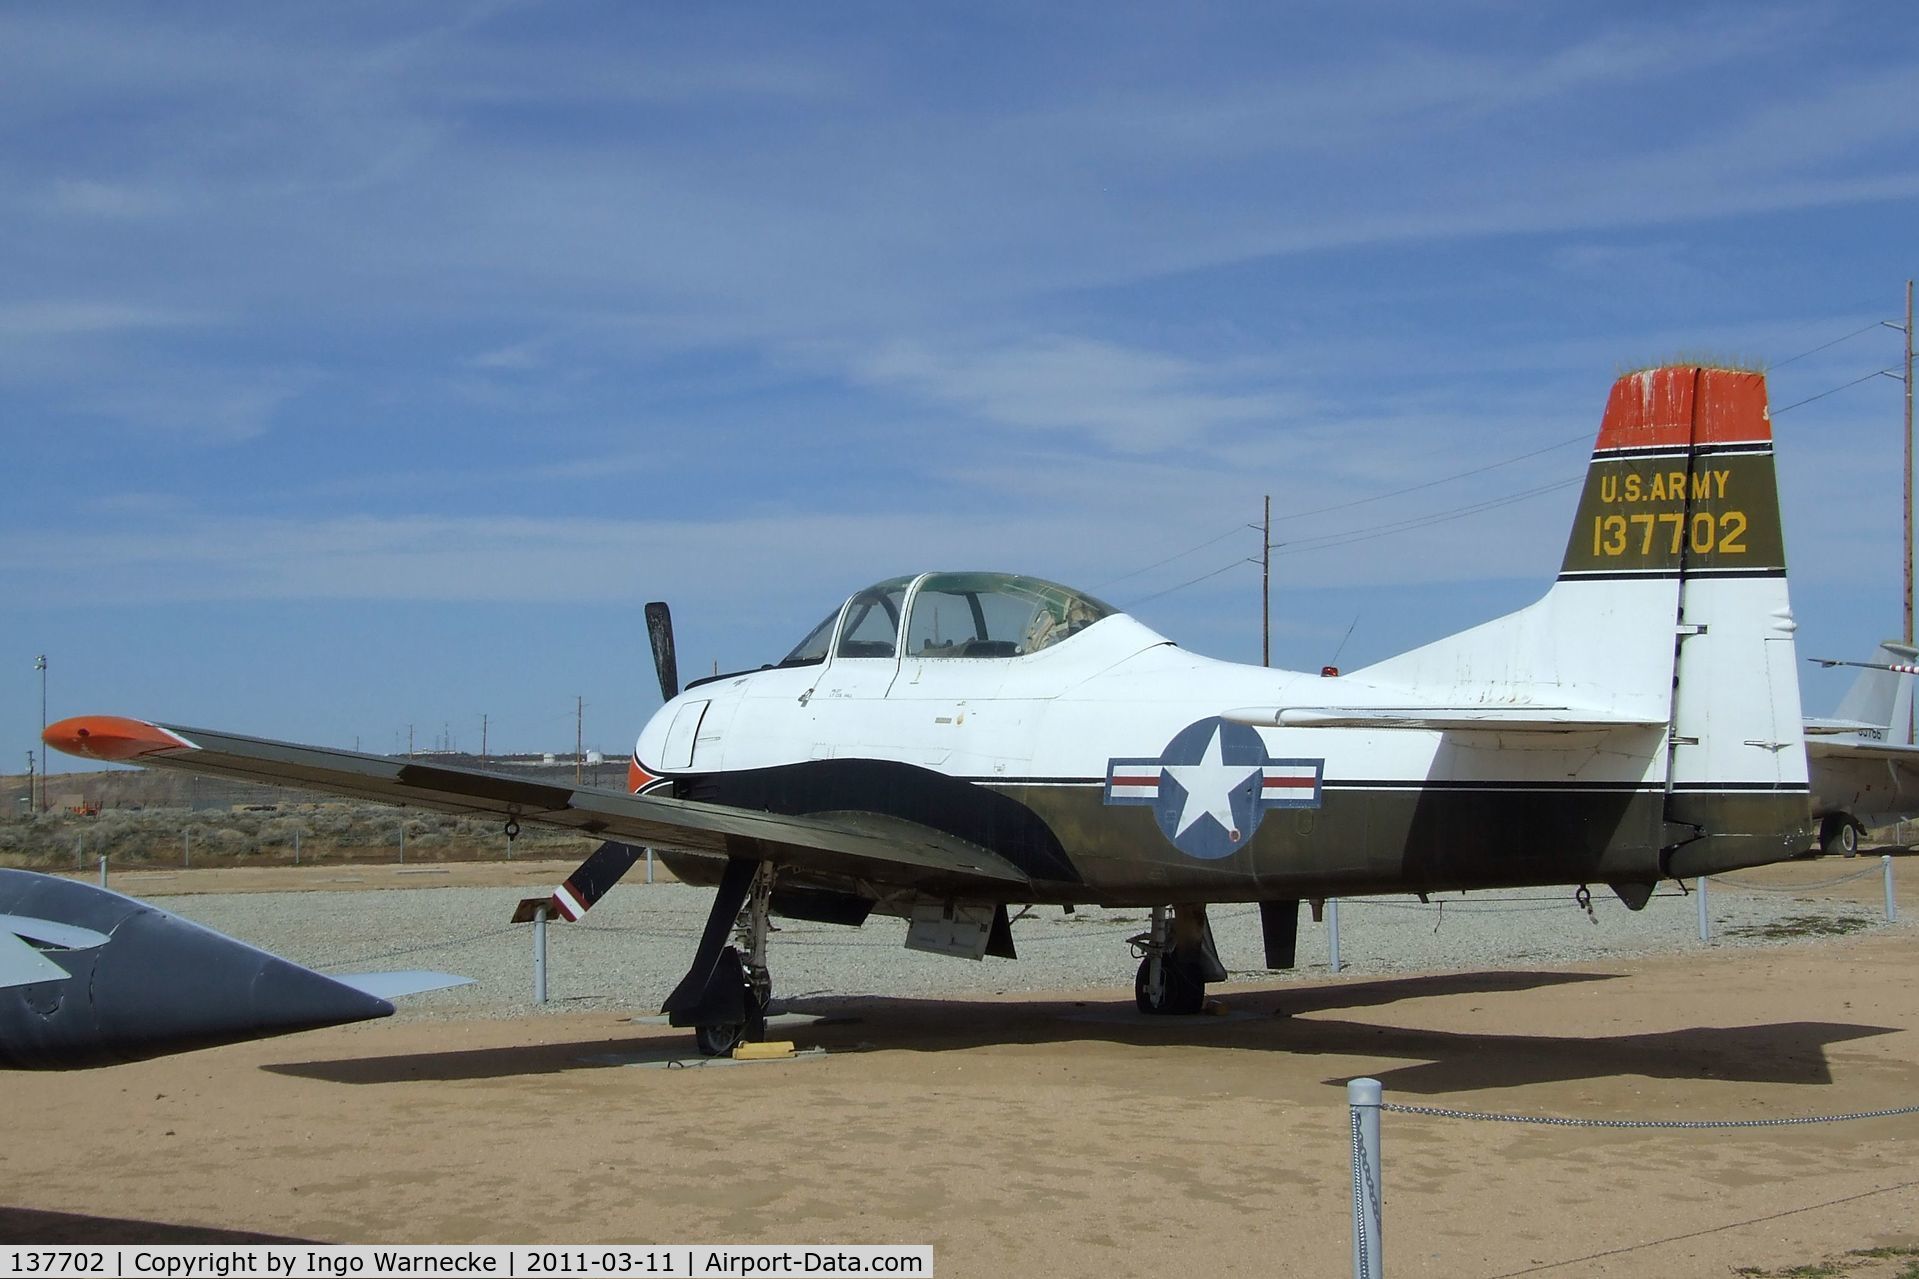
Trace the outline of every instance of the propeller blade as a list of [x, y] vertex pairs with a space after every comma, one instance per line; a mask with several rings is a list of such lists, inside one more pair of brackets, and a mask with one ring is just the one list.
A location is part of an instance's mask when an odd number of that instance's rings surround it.
[[523, 899], [513, 918], [514, 923], [532, 921], [536, 908], [546, 906], [550, 912], [570, 922], [578, 921], [644, 854], [644, 848], [608, 841], [593, 852], [550, 897]]
[[664, 700], [671, 701], [679, 691], [679, 679], [670, 611], [665, 602], [651, 602], [645, 605], [645, 616], [655, 664]]

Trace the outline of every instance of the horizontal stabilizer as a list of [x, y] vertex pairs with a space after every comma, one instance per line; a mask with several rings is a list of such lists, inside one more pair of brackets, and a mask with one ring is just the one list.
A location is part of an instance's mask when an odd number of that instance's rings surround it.
[[0, 933], [0, 989], [69, 979], [71, 974], [14, 934]]
[[1355, 707], [1245, 708], [1224, 712], [1223, 719], [1256, 727], [1404, 729], [1463, 732], [1527, 732], [1564, 733], [1665, 727], [1665, 721], [1609, 713], [1586, 708], [1537, 706], [1461, 707], [1378, 706]]
[[1807, 742], [1807, 753], [1816, 758], [1884, 759], [1919, 764], [1919, 745], [1848, 738], [1832, 738], [1812, 737]]
[[29, 941], [63, 949], [85, 949], [106, 944], [110, 939], [106, 933], [57, 921], [22, 915], [0, 914], [0, 931], [10, 932]]
[[429, 992], [474, 983], [472, 978], [425, 970], [410, 970], [353, 974], [331, 974], [333, 980], [378, 999], [388, 1001]]

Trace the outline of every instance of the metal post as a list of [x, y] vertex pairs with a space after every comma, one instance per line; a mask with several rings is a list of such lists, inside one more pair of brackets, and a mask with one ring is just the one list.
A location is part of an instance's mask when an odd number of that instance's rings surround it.
[[76, 837], [75, 851], [76, 857], [76, 872], [84, 867], [85, 851], [84, 834]]
[[183, 868], [190, 868], [191, 862], [191, 827], [183, 829]]
[[399, 829], [399, 861], [404, 866], [406, 858], [406, 838], [404, 825], [402, 824]]
[[548, 906], [542, 905], [535, 909], [533, 940], [533, 1001], [542, 1006], [547, 1000], [547, 928]]
[[301, 833], [297, 828], [293, 833], [293, 845], [294, 863], [296, 866], [300, 865], [301, 857]]
[[655, 857], [654, 850], [648, 846], [645, 850], [646, 865], [645, 872], [645, 883], [650, 884], [654, 883], [655, 875]]
[[1888, 922], [1897, 922], [1898, 918], [1897, 906], [1894, 892], [1893, 859], [1890, 854], [1884, 854], [1882, 858], [1885, 913]]
[[[36, 656], [36, 668], [40, 677], [42, 724], [41, 741], [45, 741], [47, 722], [47, 678], [48, 662], [45, 654]], [[45, 812], [48, 808], [47, 778], [48, 772], [47, 759], [43, 749], [41, 757], [39, 776], [39, 794], [38, 803], [32, 806], [36, 812]]]
[[1380, 1117], [1383, 1092], [1381, 1082], [1370, 1077], [1349, 1080], [1348, 1097], [1352, 1153], [1353, 1279], [1381, 1279], [1383, 1272], [1381, 1257], [1382, 1203], [1383, 1194], [1380, 1155]]
[[98, 862], [99, 886], [105, 889], [108, 885], [108, 856], [101, 855]]
[[1339, 920], [1339, 903], [1337, 898], [1328, 898], [1326, 904], [1326, 917], [1329, 929], [1330, 969], [1335, 975], [1341, 971]]
[[1709, 943], [1711, 939], [1710, 923], [1708, 912], [1708, 879], [1702, 874], [1696, 881], [1697, 917], [1698, 938], [1703, 943]]

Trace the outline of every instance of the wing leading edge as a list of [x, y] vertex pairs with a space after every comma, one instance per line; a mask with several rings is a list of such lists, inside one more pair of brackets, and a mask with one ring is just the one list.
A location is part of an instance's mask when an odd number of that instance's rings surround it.
[[720, 855], [770, 857], [788, 865], [891, 882], [905, 880], [930, 889], [1001, 888], [1029, 883], [1025, 873], [994, 853], [922, 825], [874, 814], [844, 813], [827, 816], [787, 816], [653, 795], [637, 795], [601, 788], [556, 786], [511, 774], [393, 758], [109, 716], [84, 716], [55, 723], [44, 734], [47, 745], [83, 757], [301, 788], [464, 815], [488, 815], [671, 850]]

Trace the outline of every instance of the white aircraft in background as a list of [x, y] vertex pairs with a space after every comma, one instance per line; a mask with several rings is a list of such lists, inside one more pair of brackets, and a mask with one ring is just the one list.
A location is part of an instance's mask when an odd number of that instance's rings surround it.
[[1880, 644], [1875, 661], [1859, 663], [1817, 658], [1819, 665], [1857, 667], [1861, 672], [1831, 718], [1808, 717], [1805, 722], [1814, 818], [1819, 824], [1819, 848], [1825, 854], [1855, 855], [1865, 828], [1902, 820], [1919, 812], [1919, 747], [1913, 743], [1913, 675], [1919, 672], [1919, 648], [1888, 639]]
[[1808, 846], [1808, 781], [1765, 380], [1757, 373], [1677, 365], [1624, 376], [1612, 389], [1557, 581], [1535, 605], [1356, 672], [1330, 677], [1204, 659], [1087, 594], [1025, 576], [936, 572], [893, 578], [852, 595], [779, 662], [679, 688], [665, 607], [647, 609], [665, 704], [639, 734], [627, 793], [113, 717], [79, 717], [49, 728], [47, 743], [83, 756], [317, 789], [402, 804], [575, 829], [609, 838], [551, 900], [569, 919], [588, 909], [646, 845], [663, 851], [682, 879], [719, 885], [695, 959], [665, 1007], [711, 1053], [761, 1035], [771, 984], [765, 953], [771, 913], [857, 925], [875, 911], [909, 918], [908, 945], [971, 957], [1014, 954], [1007, 907], [1087, 902], [1151, 908], [1152, 927], [1135, 940], [1137, 1004], [1144, 1013], [1198, 1012], [1207, 983], [1225, 980], [1206, 915], [1212, 903], [1260, 902], [1268, 966], [1291, 967], [1300, 902], [1364, 894], [1605, 883], [1637, 910], [1658, 882], [1783, 860]]

